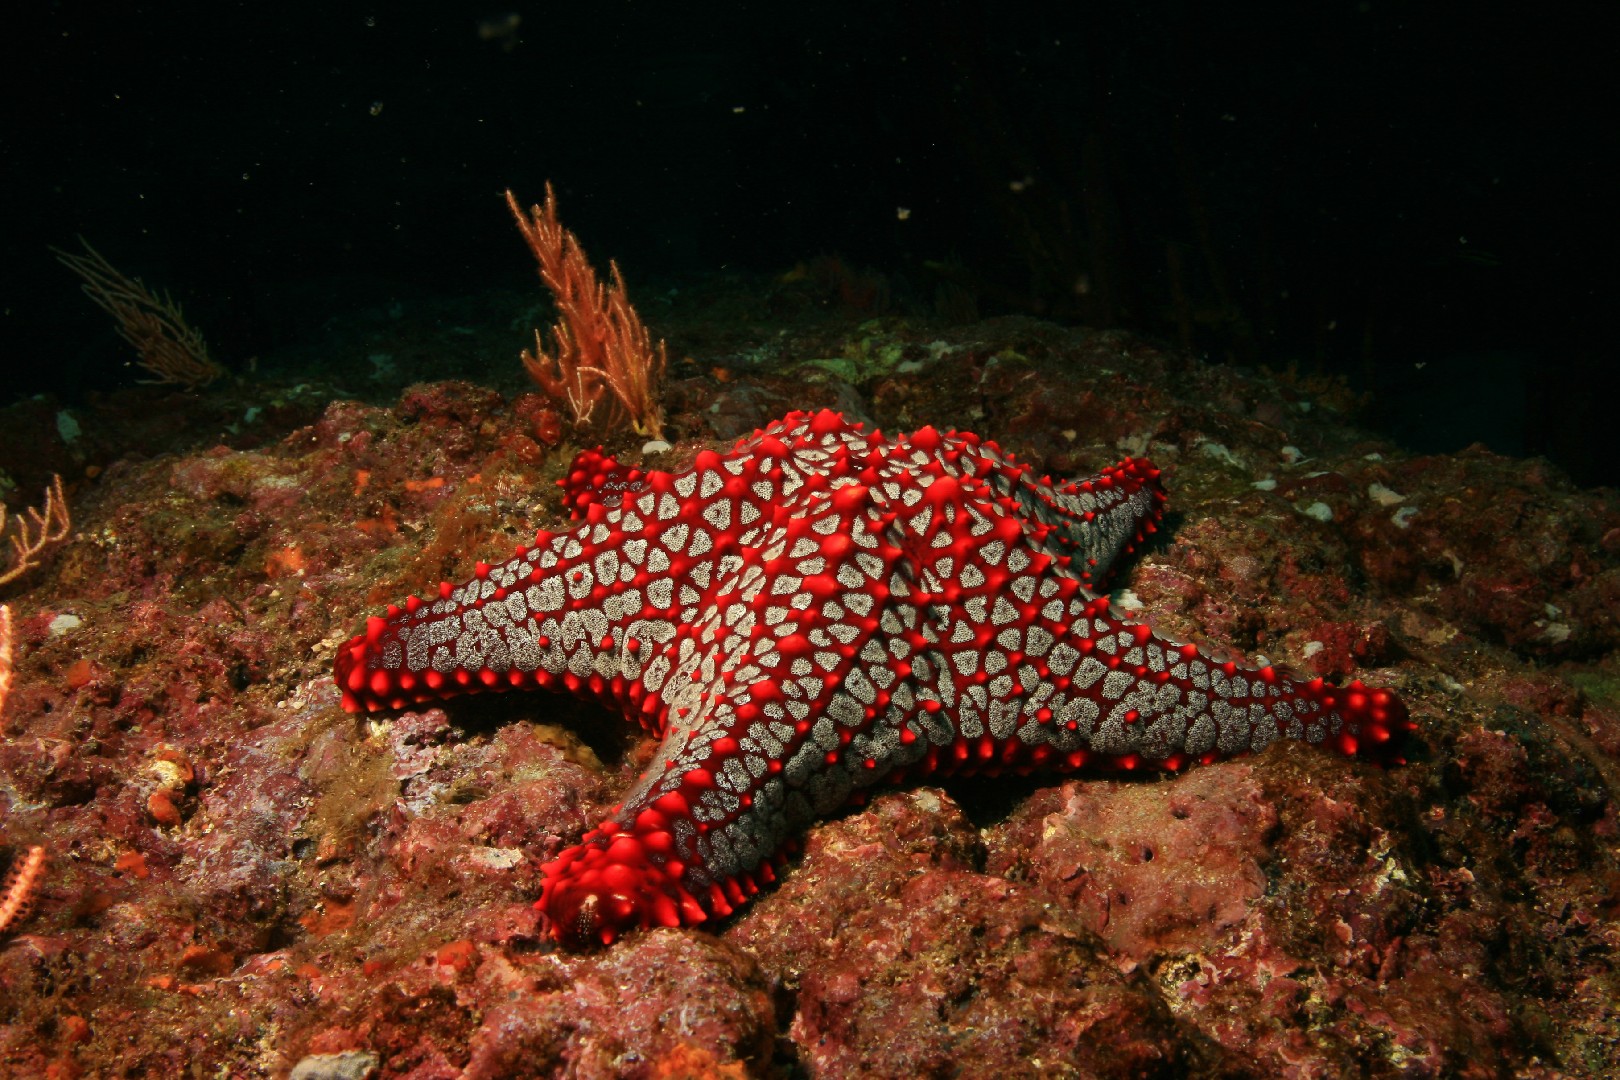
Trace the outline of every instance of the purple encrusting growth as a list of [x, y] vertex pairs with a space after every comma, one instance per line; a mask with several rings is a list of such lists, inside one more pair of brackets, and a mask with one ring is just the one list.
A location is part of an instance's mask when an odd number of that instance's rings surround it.
[[705, 450], [684, 474], [628, 469], [593, 451], [580, 455], [566, 484], [579, 526], [537, 541], [461, 586], [393, 608], [340, 650], [336, 676], [350, 710], [390, 709], [488, 687], [565, 687], [637, 717], [663, 739], [657, 755], [606, 822], [547, 864], [539, 906], [560, 941], [609, 941], [633, 926], [691, 924], [731, 912], [773, 876], [783, 848], [806, 826], [876, 783], [952, 772], [1182, 765], [1255, 750], [1288, 738], [1388, 760], [1412, 723], [1395, 695], [1354, 682], [1345, 688], [1216, 660], [1115, 617], [1094, 589], [1158, 521], [1165, 496], [1150, 462], [1128, 459], [1087, 480], [1054, 484], [975, 435], [926, 429], [891, 440], [825, 412], [789, 415], [722, 454]]

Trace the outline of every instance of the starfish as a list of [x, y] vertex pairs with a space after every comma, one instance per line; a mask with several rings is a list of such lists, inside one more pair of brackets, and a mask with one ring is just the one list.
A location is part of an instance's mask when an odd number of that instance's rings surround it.
[[1081, 482], [1039, 478], [990, 440], [929, 427], [891, 440], [826, 411], [790, 414], [722, 453], [705, 449], [682, 474], [625, 467], [596, 450], [580, 454], [563, 484], [576, 526], [555, 534], [544, 531], [500, 565], [478, 563], [474, 579], [392, 607], [340, 650], [335, 674], [349, 711], [394, 709], [475, 690], [541, 686], [571, 690], [638, 719], [661, 740], [656, 755], [607, 820], [543, 866], [539, 908], [550, 934], [564, 944], [609, 943], [631, 927], [691, 925], [728, 915], [774, 878], [786, 848], [804, 828], [883, 781], [977, 771], [1157, 766], [1171, 771], [1292, 739], [1389, 762], [1412, 725], [1397, 696], [1353, 682], [1344, 687], [1217, 659], [1113, 615], [1100, 588], [1118, 559], [1156, 529], [1165, 495], [1151, 463], [1129, 458]]

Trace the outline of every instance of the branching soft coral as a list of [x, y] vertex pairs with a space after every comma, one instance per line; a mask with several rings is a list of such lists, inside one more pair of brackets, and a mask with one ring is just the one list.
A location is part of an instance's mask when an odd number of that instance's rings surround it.
[[[36, 565], [45, 548], [64, 539], [71, 528], [71, 518], [61, 480], [57, 475], [47, 490], [42, 508], [28, 508], [24, 515], [16, 518], [17, 528], [9, 538], [13, 550], [8, 565], [4, 553], [0, 550], [0, 586], [16, 579]], [[7, 511], [0, 503], [0, 538], [7, 535]]]
[[654, 349], [648, 332], [626, 298], [624, 282], [616, 264], [610, 262], [610, 284], [602, 284], [584, 254], [577, 238], [558, 221], [555, 193], [548, 182], [545, 203], [524, 211], [510, 190], [505, 195], [519, 227], [539, 262], [542, 279], [555, 296], [559, 316], [551, 329], [553, 350], [548, 354], [538, 329], [534, 351], [521, 354], [528, 373], [553, 400], [567, 408], [577, 429], [603, 431], [618, 427], [626, 417], [637, 434], [662, 439], [662, 409], [658, 394], [668, 361], [662, 340]]
[[208, 385], [225, 373], [225, 369], [211, 358], [200, 333], [186, 322], [180, 306], [166, 293], [159, 295], [147, 288], [140, 278], [131, 278], [120, 272], [81, 237], [85, 252], [78, 254], [53, 249], [59, 261], [84, 279], [83, 292], [116, 320], [119, 334], [136, 352], [139, 364], [155, 378], [143, 382], [161, 384], [176, 384], [192, 391]]
[[12, 678], [12, 647], [11, 643], [12, 619], [9, 607], [5, 605], [0, 605], [0, 714], [3, 714], [4, 705], [10, 689]]

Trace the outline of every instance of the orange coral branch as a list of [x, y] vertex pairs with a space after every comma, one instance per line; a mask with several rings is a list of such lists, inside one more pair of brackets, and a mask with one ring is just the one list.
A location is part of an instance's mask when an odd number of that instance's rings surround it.
[[540, 266], [541, 277], [555, 297], [559, 317], [551, 330], [554, 350], [548, 354], [538, 329], [534, 352], [524, 351], [521, 358], [530, 376], [555, 401], [568, 408], [576, 428], [612, 429], [626, 414], [637, 434], [662, 438], [659, 387], [668, 364], [663, 341], [653, 347], [650, 335], [627, 299], [623, 278], [616, 264], [610, 262], [611, 284], [602, 285], [575, 236], [558, 222], [555, 193], [548, 182], [545, 203], [524, 212], [510, 190], [506, 192], [507, 203]]
[[130, 278], [119, 272], [80, 236], [86, 253], [76, 255], [52, 248], [59, 261], [84, 279], [83, 292], [117, 321], [119, 335], [136, 350], [140, 365], [156, 377], [142, 382], [179, 385], [192, 390], [207, 385], [225, 372], [210, 356], [199, 332], [185, 322], [181, 309], [166, 292], [160, 297], [152, 293], [139, 278]]
[[9, 933], [23, 922], [31, 912], [38, 888], [43, 879], [46, 863], [46, 852], [44, 847], [36, 845], [15, 862], [7, 874], [4, 885], [0, 887], [0, 936]]
[[[15, 861], [0, 886], [0, 937], [8, 934], [28, 917], [45, 868], [45, 848], [34, 845], [26, 854]], [[12, 681], [12, 621], [9, 606], [0, 605], [0, 712], [2, 712]]]
[[[71, 520], [60, 476], [55, 476], [46, 491], [44, 504], [41, 509], [28, 508], [24, 517], [19, 517], [17, 531], [10, 539], [14, 552], [13, 565], [0, 570], [0, 585], [4, 585], [14, 580], [37, 564], [39, 554], [44, 548], [65, 538], [71, 527]], [[6, 535], [7, 515], [4, 505], [0, 503], [0, 536]]]
[[10, 689], [12, 680], [12, 622], [9, 607], [5, 605], [0, 605], [0, 716], [3, 716], [4, 705]]

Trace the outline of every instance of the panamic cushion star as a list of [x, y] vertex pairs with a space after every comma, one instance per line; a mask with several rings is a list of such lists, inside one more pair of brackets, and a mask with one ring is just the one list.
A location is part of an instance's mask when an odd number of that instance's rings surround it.
[[474, 579], [377, 616], [339, 652], [335, 676], [350, 711], [392, 709], [484, 688], [560, 686], [638, 718], [662, 740], [655, 757], [609, 818], [545, 866], [539, 907], [550, 933], [563, 943], [609, 942], [630, 927], [688, 925], [729, 914], [773, 877], [784, 847], [806, 827], [881, 781], [975, 771], [1157, 766], [1172, 769], [1293, 739], [1388, 761], [1412, 725], [1397, 696], [1353, 682], [1342, 688], [1218, 660], [1114, 616], [1096, 590], [1117, 559], [1154, 529], [1165, 497], [1152, 464], [1130, 458], [1084, 481], [1052, 483], [977, 435], [924, 429], [890, 439], [824, 411], [790, 414], [723, 453], [703, 451], [683, 474], [627, 468], [594, 451], [581, 454], [564, 484], [577, 523], [496, 565], [479, 564]]

